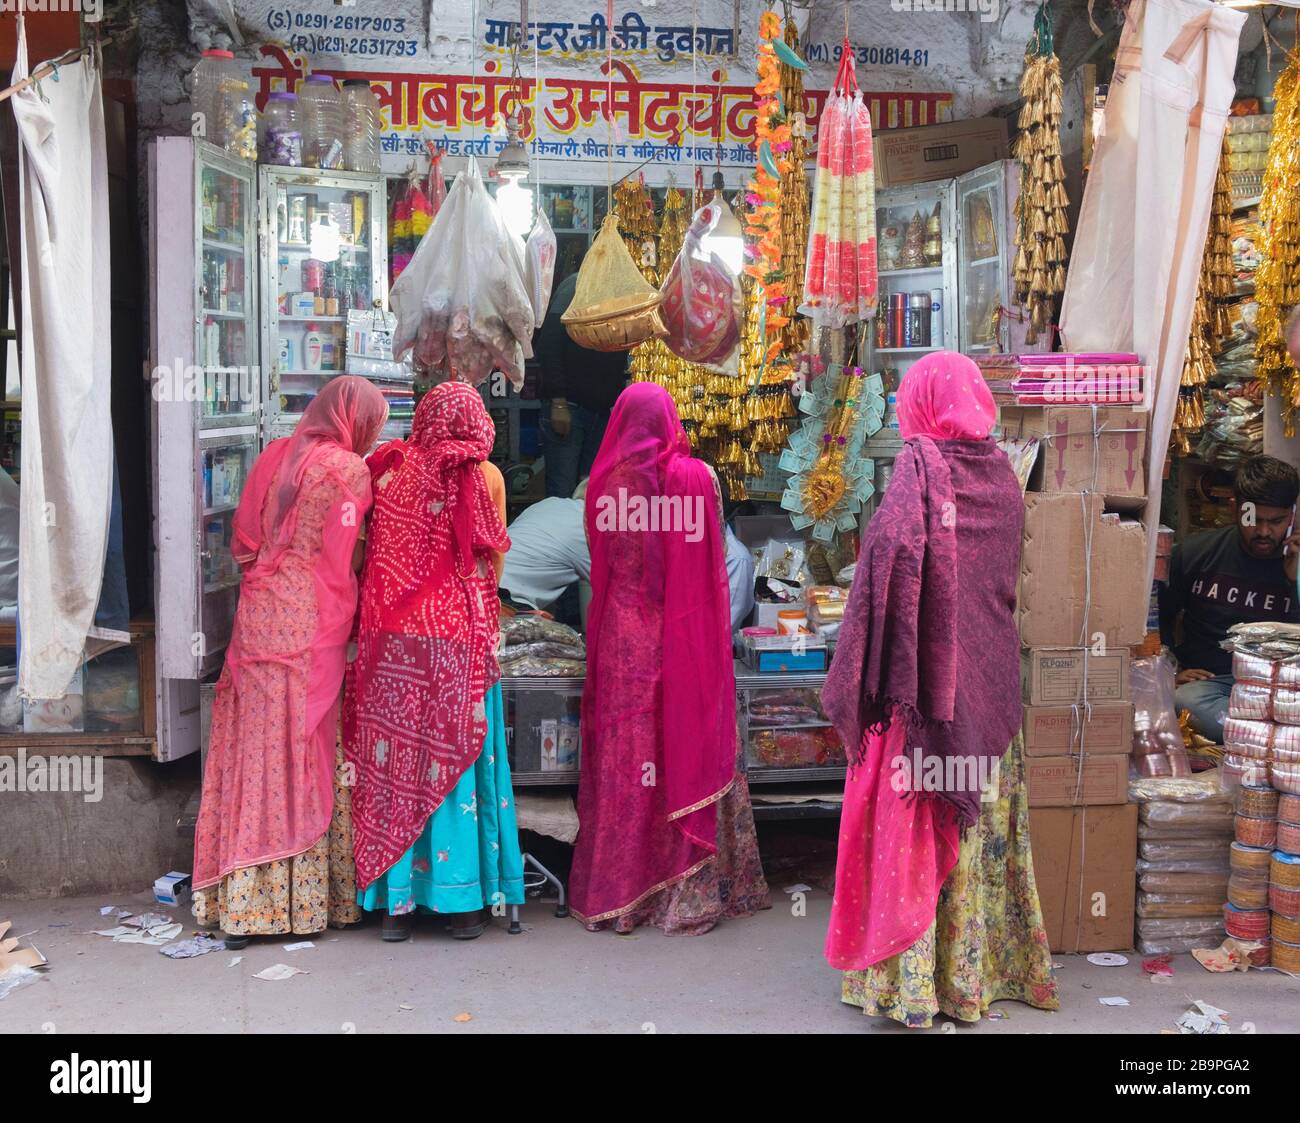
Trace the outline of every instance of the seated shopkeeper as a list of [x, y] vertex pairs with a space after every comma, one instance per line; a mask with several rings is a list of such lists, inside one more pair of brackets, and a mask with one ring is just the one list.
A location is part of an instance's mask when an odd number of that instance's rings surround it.
[[[1295, 508], [1300, 489], [1300, 477], [1292, 466], [1270, 456], [1255, 456], [1242, 463], [1234, 481], [1235, 525], [1194, 535], [1173, 549], [1168, 581], [1159, 586], [1161, 638], [1177, 656], [1176, 706], [1190, 711], [1192, 724], [1198, 733], [1221, 744], [1233, 681], [1231, 654], [1220, 646], [1232, 625], [1252, 621], [1300, 621], [1300, 600], [1297, 596], [1297, 564], [1300, 559], [1300, 534], [1295, 533]], [[1176, 635], [1181, 621], [1181, 643]]]
[[[584, 508], [587, 480], [582, 480], [572, 498], [548, 497], [524, 509], [508, 527], [512, 547], [506, 555], [499, 591], [503, 602], [521, 610], [551, 610], [574, 583], [590, 579], [591, 559], [584, 528]], [[725, 526], [726, 561], [731, 602], [731, 622], [733, 630], [742, 626], [754, 608], [754, 562], [747, 548], [737, 539], [729, 524]]]

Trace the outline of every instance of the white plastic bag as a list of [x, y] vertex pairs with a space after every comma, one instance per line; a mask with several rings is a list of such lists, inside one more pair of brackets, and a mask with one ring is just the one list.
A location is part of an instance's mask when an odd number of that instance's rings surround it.
[[484, 187], [476, 162], [472, 158], [465, 172], [458, 176], [442, 207], [392, 291], [389, 302], [399, 318], [393, 349], [398, 357], [411, 348], [416, 365], [477, 386], [495, 370], [503, 372], [517, 388], [522, 385], [524, 359], [532, 355], [533, 309], [525, 286], [520, 247], [506, 227], [498, 207]]
[[526, 286], [533, 308], [535, 328], [541, 327], [550, 303], [557, 252], [557, 240], [544, 211], [539, 209], [535, 223], [525, 245], [525, 264]]

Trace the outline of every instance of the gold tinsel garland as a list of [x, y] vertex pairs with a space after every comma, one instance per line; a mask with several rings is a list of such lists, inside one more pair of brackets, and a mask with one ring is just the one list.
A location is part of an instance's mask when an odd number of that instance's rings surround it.
[[[614, 207], [619, 223], [619, 231], [634, 262], [648, 282], [657, 287], [660, 281], [657, 231], [653, 202], [642, 175], [638, 174], [619, 181], [614, 187]], [[646, 381], [650, 376], [650, 368], [656, 348], [662, 349], [663, 345], [656, 337], [631, 349], [629, 372], [632, 381]]]
[[1035, 36], [1027, 50], [1020, 92], [1024, 100], [1018, 123], [1020, 131], [1012, 152], [1020, 167], [1020, 188], [1016, 206], [1016, 254], [1013, 272], [1016, 301], [1027, 309], [1026, 343], [1034, 343], [1053, 321], [1055, 299], [1065, 290], [1066, 258], [1065, 236], [1068, 232], [1067, 198], [1060, 140], [1060, 120], [1062, 109], [1062, 84], [1059, 61], [1052, 51], [1050, 17], [1040, 7]]
[[1232, 207], [1231, 186], [1228, 174], [1228, 138], [1225, 134], [1215, 186], [1196, 300], [1170, 442], [1171, 451], [1177, 456], [1190, 453], [1192, 435], [1205, 427], [1203, 388], [1215, 370], [1213, 357], [1230, 331], [1230, 316], [1224, 300], [1234, 295], [1231, 237]]
[[[810, 331], [810, 320], [793, 313], [802, 303], [810, 211], [806, 168], [808, 143], [804, 92], [803, 73], [799, 68], [782, 63], [781, 68], [781, 94], [790, 125], [792, 145], [789, 155], [789, 165], [783, 178], [781, 194], [782, 262], [790, 319], [780, 332], [784, 355], [793, 356], [806, 349]], [[793, 52], [798, 50], [799, 36], [796, 20], [789, 18], [785, 21], [784, 42]]]
[[1263, 178], [1259, 223], [1268, 234], [1256, 278], [1258, 340], [1255, 353], [1258, 378], [1266, 382], [1270, 393], [1281, 394], [1285, 435], [1294, 436], [1296, 411], [1300, 406], [1300, 373], [1290, 358], [1284, 337], [1286, 322], [1291, 309], [1300, 301], [1300, 178], [1300, 53], [1293, 52], [1274, 88], [1275, 106], [1272, 137]]

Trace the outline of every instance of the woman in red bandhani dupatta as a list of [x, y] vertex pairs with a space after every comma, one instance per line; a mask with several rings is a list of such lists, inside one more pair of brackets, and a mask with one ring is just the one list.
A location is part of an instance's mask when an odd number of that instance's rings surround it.
[[243, 946], [251, 935], [315, 933], [361, 919], [356, 905], [347, 788], [335, 777], [339, 753], [339, 705], [347, 644], [358, 601], [354, 554], [371, 502], [370, 478], [362, 457], [378, 437], [388, 412], [381, 392], [361, 377], [341, 376], [327, 383], [306, 409], [292, 436], [271, 442], [254, 464], [233, 521], [232, 551], [243, 572], [238, 609], [213, 708], [209, 749], [195, 840], [194, 914], [202, 924], [222, 927], [229, 947]]
[[615, 404], [587, 487], [586, 526], [592, 559], [592, 595], [587, 627], [587, 674], [582, 703], [578, 834], [569, 884], [571, 910], [591, 929], [612, 926], [621, 933], [647, 923], [672, 934], [703, 934], [724, 917], [747, 916], [768, 904], [744, 773], [738, 769], [728, 581], [717, 483], [707, 465], [694, 459], [671, 396], [656, 384], [628, 386]]
[[469, 940], [486, 930], [485, 906], [523, 903], [523, 870], [508, 763], [496, 648], [499, 605], [497, 583], [507, 548], [504, 480], [487, 458], [496, 434], [479, 392], [464, 383], [443, 383], [426, 394], [416, 410], [410, 440], [387, 443], [368, 460], [376, 493], [363, 573], [357, 656], [349, 675], [345, 716], [346, 753], [357, 774], [352, 799], [359, 904], [384, 914], [381, 938], [396, 942], [410, 935], [410, 914], [419, 909], [449, 915], [452, 936]]
[[843, 1001], [912, 1026], [928, 1026], [936, 1013], [976, 1022], [993, 1001], [1012, 998], [1048, 1010], [1059, 1006], [1029, 849], [1029, 818], [1020, 739], [1019, 642], [1015, 613], [1023, 518], [1021, 490], [1006, 455], [989, 436], [997, 415], [992, 397], [975, 363], [959, 354], [943, 352], [924, 357], [906, 372], [898, 393], [899, 425], [905, 444], [879, 508], [868, 524], [823, 700], [853, 759], [842, 812], [835, 892], [826, 946], [829, 964], [844, 971]]

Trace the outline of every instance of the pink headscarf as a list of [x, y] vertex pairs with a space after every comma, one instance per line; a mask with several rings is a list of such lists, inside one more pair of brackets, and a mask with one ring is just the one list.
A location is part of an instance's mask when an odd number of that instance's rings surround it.
[[290, 438], [274, 441], [266, 448], [247, 484], [250, 490], [260, 486], [265, 496], [259, 501], [242, 503], [234, 521], [234, 554], [242, 562], [257, 556], [264, 542], [270, 543], [270, 550], [260, 558], [262, 569], [271, 571], [294, 535], [297, 497], [308, 468], [324, 454], [327, 445], [335, 445], [363, 457], [374, 443], [387, 419], [388, 405], [380, 390], [362, 377], [346, 375], [334, 378], [324, 386], [308, 406]]
[[971, 359], [958, 353], [944, 351], [927, 355], [911, 366], [904, 376], [897, 394], [897, 410], [901, 436], [905, 439], [923, 435], [932, 439], [981, 440], [988, 436], [997, 420], [997, 407], [979, 369]]

